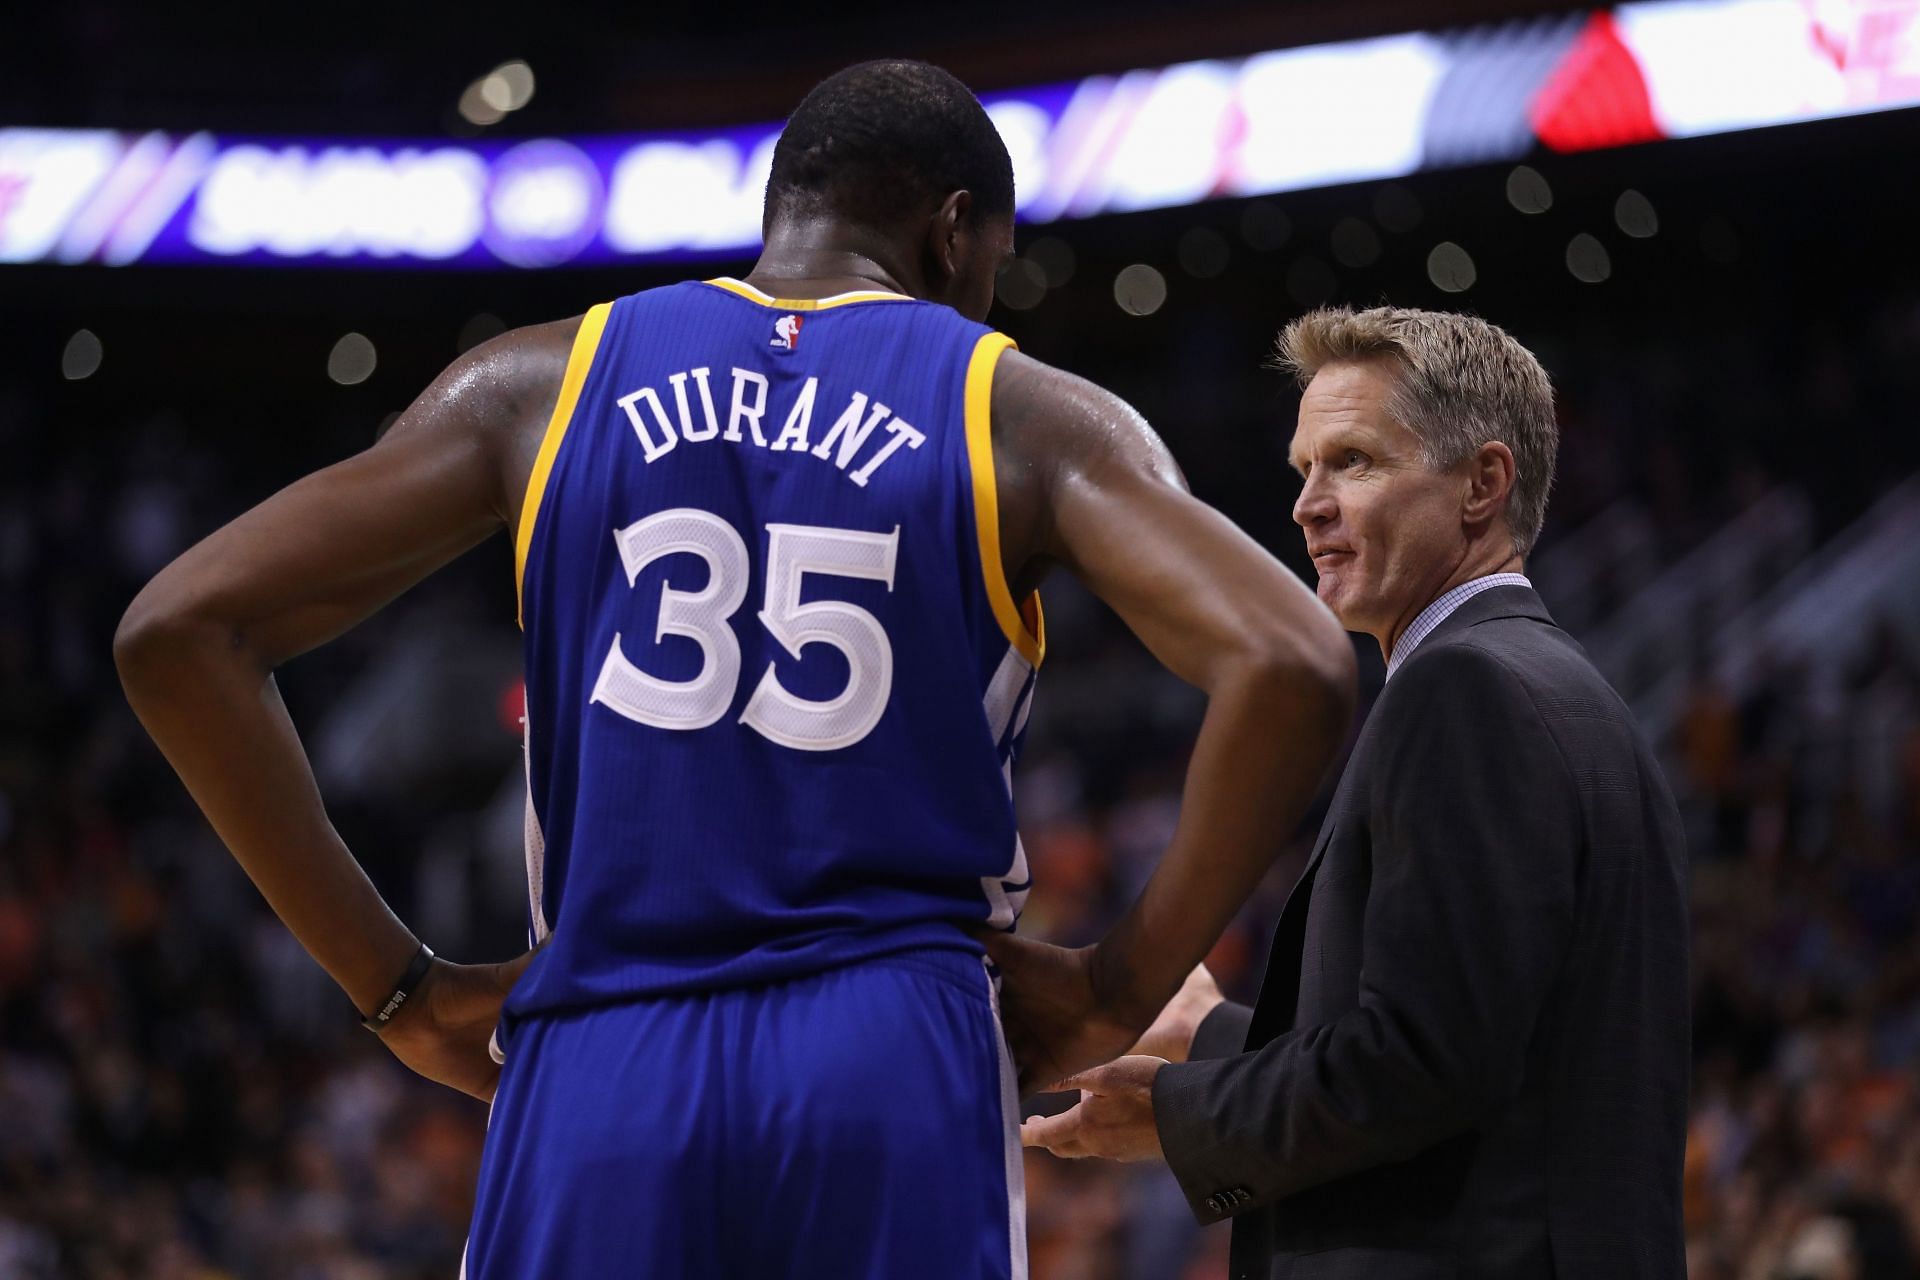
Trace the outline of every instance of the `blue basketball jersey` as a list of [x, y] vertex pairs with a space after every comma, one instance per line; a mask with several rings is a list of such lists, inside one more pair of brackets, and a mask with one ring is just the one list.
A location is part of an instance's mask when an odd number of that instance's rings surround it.
[[525, 643], [530, 936], [545, 946], [508, 1000], [509, 1015], [792, 979], [881, 955], [926, 948], [979, 952], [966, 926], [1013, 926], [1029, 879], [1015, 826], [1010, 779], [1044, 642], [1037, 598], [1017, 607], [1002, 572], [988, 415], [994, 366], [1010, 340], [944, 306], [873, 291], [814, 301], [777, 300], [727, 278], [653, 289], [593, 308], [580, 326], [557, 405], [528, 482], [516, 550]]

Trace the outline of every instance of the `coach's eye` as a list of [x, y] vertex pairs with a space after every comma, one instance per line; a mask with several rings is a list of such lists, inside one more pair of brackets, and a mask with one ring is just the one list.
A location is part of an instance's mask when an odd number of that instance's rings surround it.
[[1358, 450], [1348, 450], [1343, 459], [1344, 464], [1349, 470], [1365, 464], [1368, 457]]

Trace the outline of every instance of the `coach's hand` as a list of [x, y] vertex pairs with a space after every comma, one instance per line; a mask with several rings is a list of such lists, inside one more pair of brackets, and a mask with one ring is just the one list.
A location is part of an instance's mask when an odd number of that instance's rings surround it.
[[1186, 1062], [1200, 1024], [1226, 999], [1204, 963], [1192, 970], [1180, 990], [1131, 1049], [1130, 1054], [1157, 1057], [1172, 1062]]
[[501, 1071], [487, 1049], [505, 999], [536, 953], [530, 951], [510, 961], [496, 964], [459, 965], [435, 958], [413, 999], [409, 1000], [380, 1034], [381, 1041], [406, 1065], [420, 1075], [490, 1103]]
[[1062, 1078], [1085, 1068], [1110, 1061], [1133, 1045], [1151, 1018], [1128, 1014], [1119, 1002], [1100, 990], [1094, 948], [1064, 948], [1005, 933], [987, 932], [980, 935], [1003, 980], [1000, 998], [1003, 1024], [1018, 1073], [1018, 1086], [1023, 1095], [1048, 1090]]
[[1044, 1148], [1056, 1156], [1134, 1161], [1164, 1158], [1153, 1110], [1152, 1085], [1160, 1069], [1168, 1065], [1164, 1059], [1148, 1056], [1127, 1056], [1060, 1081], [1058, 1088], [1081, 1090], [1081, 1102], [1063, 1113], [1049, 1117], [1033, 1116], [1020, 1127], [1024, 1146]]

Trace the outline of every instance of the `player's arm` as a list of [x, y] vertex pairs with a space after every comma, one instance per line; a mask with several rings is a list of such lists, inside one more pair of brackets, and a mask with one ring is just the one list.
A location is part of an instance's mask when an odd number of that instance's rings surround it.
[[1010, 579], [1024, 589], [1052, 564], [1063, 565], [1110, 605], [1163, 664], [1207, 694], [1207, 710], [1190, 759], [1178, 827], [1156, 870], [1131, 908], [1098, 946], [1071, 953], [1006, 936], [991, 943], [1007, 974], [1009, 1032], [1023, 1056], [1023, 1084], [1041, 1085], [1124, 1051], [1172, 997], [1245, 901], [1303, 815], [1346, 731], [1354, 703], [1352, 648], [1339, 624], [1303, 583], [1224, 516], [1193, 497], [1164, 446], [1141, 417], [1121, 400], [1087, 382], [1011, 352], [997, 369], [993, 403], [997, 477], [1001, 477], [1004, 545]]
[[[531, 453], [556, 400], [577, 320], [517, 331], [468, 354], [443, 373], [370, 449], [299, 480], [192, 547], [155, 577], [129, 606], [114, 639], [114, 655], [129, 702], [214, 828], [283, 922], [364, 1013], [384, 1001], [420, 944], [388, 908], [327, 818], [307, 757], [272, 675], [280, 664], [340, 634], [455, 557], [515, 520]], [[433, 983], [390, 1026], [384, 1038], [417, 1070], [471, 1092], [491, 1092], [486, 1026], [478, 1032], [478, 1061], [443, 1044], [407, 1042], [426, 1029], [415, 1009], [446, 1013], [458, 1004], [456, 987], [483, 977], [508, 985], [518, 969], [435, 965]]]

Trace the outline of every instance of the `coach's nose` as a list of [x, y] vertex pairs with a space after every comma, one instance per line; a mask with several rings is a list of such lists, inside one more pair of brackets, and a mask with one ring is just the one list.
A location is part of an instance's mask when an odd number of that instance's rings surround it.
[[1292, 509], [1292, 518], [1301, 528], [1309, 530], [1329, 524], [1338, 518], [1339, 510], [1332, 486], [1322, 469], [1315, 468], [1306, 478]]

